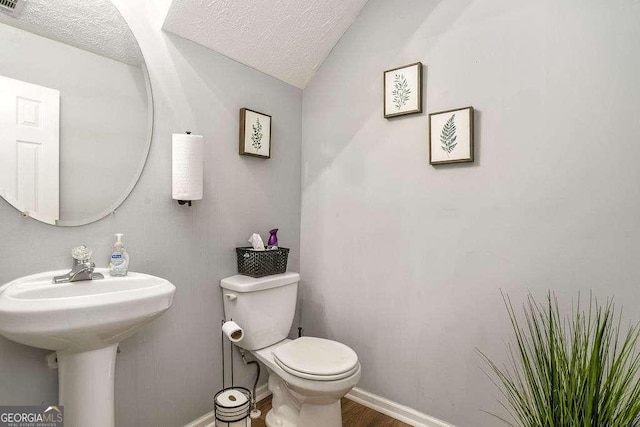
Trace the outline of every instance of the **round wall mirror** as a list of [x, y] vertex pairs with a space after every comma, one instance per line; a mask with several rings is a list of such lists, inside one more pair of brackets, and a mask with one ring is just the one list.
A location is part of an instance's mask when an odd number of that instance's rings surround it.
[[141, 175], [150, 147], [153, 122], [153, 103], [149, 78], [145, 62], [138, 44], [127, 23], [110, 0], [63, 1], [37, 0], [11, 2], [13, 9], [0, 3], [0, 126], [0, 196], [17, 209], [17, 214], [28, 216], [48, 224], [66, 226], [84, 225], [98, 220], [111, 213], [126, 199]]

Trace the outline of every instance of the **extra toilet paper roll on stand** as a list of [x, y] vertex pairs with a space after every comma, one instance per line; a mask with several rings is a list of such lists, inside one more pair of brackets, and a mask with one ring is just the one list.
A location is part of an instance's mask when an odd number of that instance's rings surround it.
[[216, 398], [216, 402], [217, 404], [226, 408], [231, 408], [240, 407], [246, 403], [250, 400], [240, 391], [235, 389], [231, 389], [223, 392], [219, 394]]
[[251, 420], [248, 419], [251, 405], [249, 390], [242, 387], [233, 387], [228, 389], [224, 389], [217, 393], [215, 397], [215, 409], [216, 427], [251, 427]]
[[203, 198], [203, 137], [200, 135], [189, 134], [173, 134], [172, 139], [172, 199], [185, 201], [200, 200]]
[[242, 340], [244, 336], [244, 331], [236, 322], [232, 321], [226, 321], [222, 326], [222, 330], [223, 332], [231, 342], [236, 343]]

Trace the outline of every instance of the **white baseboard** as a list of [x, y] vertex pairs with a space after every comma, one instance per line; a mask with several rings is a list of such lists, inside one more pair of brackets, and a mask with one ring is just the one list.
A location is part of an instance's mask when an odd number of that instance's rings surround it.
[[[347, 398], [386, 415], [415, 427], [456, 427], [436, 418], [369, 392], [356, 387], [350, 391], [346, 396]], [[215, 411], [211, 411], [194, 421], [184, 427], [213, 427], [215, 424]], [[271, 394], [266, 383], [256, 388], [256, 401], [260, 401], [269, 396]]]
[[256, 402], [259, 402], [263, 400], [272, 394], [270, 390], [269, 392], [268, 386], [268, 382], [256, 388]]
[[353, 389], [345, 397], [358, 403], [412, 426], [421, 427], [456, 427], [436, 418], [420, 412], [416, 410], [371, 393], [356, 387]]
[[[194, 421], [186, 425], [185, 427], [215, 427], [215, 410], [213, 410]], [[266, 383], [256, 388], [256, 401], [259, 402], [267, 397], [272, 394], [268, 389], [268, 385]]]

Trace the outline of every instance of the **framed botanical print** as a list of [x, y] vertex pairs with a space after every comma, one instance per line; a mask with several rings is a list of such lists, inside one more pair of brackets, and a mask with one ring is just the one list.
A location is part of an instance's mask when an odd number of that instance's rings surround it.
[[429, 114], [429, 129], [430, 135], [429, 142], [430, 164], [434, 165], [441, 164], [469, 162], [474, 162], [474, 130], [473, 126], [474, 118], [474, 110], [472, 106], [463, 108], [444, 111]]
[[415, 63], [392, 69], [384, 72], [384, 117], [389, 118], [422, 112], [422, 70], [423, 66], [420, 61]]
[[270, 158], [271, 138], [271, 116], [266, 114], [251, 110], [243, 107], [240, 111], [240, 125], [239, 148], [239, 155], [245, 155], [268, 159]]

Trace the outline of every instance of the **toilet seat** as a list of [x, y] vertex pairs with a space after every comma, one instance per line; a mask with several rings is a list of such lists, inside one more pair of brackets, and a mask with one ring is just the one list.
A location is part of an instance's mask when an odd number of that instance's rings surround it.
[[320, 381], [329, 381], [338, 380], [349, 377], [358, 371], [359, 367], [357, 354], [350, 347], [335, 341], [312, 337], [301, 337], [276, 348], [273, 352], [274, 360], [278, 366], [292, 375], [302, 378]]

